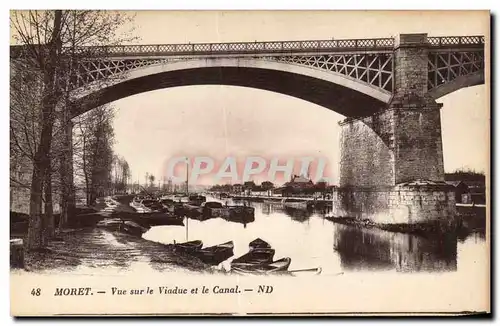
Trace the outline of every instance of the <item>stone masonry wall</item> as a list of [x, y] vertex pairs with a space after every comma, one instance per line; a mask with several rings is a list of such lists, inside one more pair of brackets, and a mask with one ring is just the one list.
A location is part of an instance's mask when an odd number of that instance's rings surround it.
[[369, 189], [371, 190], [339, 188], [334, 193], [333, 205], [334, 209], [333, 214], [339, 217], [349, 217], [361, 220], [368, 219], [375, 223], [384, 224], [409, 224], [430, 223], [438, 221], [447, 223], [453, 221], [455, 214], [455, 201], [454, 192], [445, 186], [403, 186], [399, 185], [390, 189]]
[[428, 109], [394, 109], [395, 127], [395, 184], [420, 179], [436, 181], [444, 181], [444, 170], [441, 129], [440, 113], [438, 108]]
[[[341, 138], [340, 181], [339, 187], [334, 195], [334, 214], [362, 219], [369, 219], [377, 223], [402, 223], [409, 224], [451, 219], [455, 213], [455, 200], [452, 192], [443, 188], [444, 172], [440, 114], [440, 105], [427, 95], [428, 65], [428, 47], [426, 34], [402, 34], [396, 40], [394, 52], [394, 93], [387, 108], [372, 116], [354, 120], [347, 120], [342, 123]], [[430, 180], [434, 188], [424, 187], [420, 181], [410, 186], [400, 184], [419, 180]]]
[[393, 100], [401, 100], [404, 98], [420, 98], [424, 97], [427, 91], [428, 69], [428, 59], [427, 38], [427, 34], [401, 34], [396, 40], [395, 57], [394, 96]]
[[406, 223], [411, 224], [439, 221], [452, 222], [456, 211], [454, 190], [447, 186], [409, 186], [399, 185], [389, 194], [389, 205], [394, 221], [398, 223]]
[[369, 187], [385, 185], [394, 185], [394, 155], [392, 149], [394, 144], [393, 129], [393, 111], [384, 111], [379, 114], [358, 120], [349, 120], [341, 123], [341, 129], [340, 146], [341, 150], [340, 165], [340, 176], [339, 185], [342, 187], [348, 186], [363, 187]]
[[444, 170], [440, 114], [439, 107], [428, 105], [432, 108], [423, 107], [399, 108], [388, 109], [378, 114], [361, 119], [347, 120], [341, 123], [340, 152], [340, 187], [374, 187], [394, 185], [404, 182], [421, 179], [436, 181], [444, 181]]

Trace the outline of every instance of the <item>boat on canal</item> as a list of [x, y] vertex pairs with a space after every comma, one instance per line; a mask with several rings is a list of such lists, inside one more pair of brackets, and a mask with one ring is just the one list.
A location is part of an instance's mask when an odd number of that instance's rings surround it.
[[255, 249], [270, 248], [271, 248], [270, 244], [260, 238], [256, 238], [256, 239], [252, 241], [249, 243], [249, 247], [250, 251]]
[[188, 198], [188, 202], [183, 204], [183, 208], [186, 215], [192, 218], [200, 219], [201, 220], [206, 219], [202, 216], [203, 214], [203, 209], [202, 205], [206, 202], [206, 198], [207, 197], [195, 194], [193, 195], [189, 195]]
[[247, 263], [243, 263], [231, 265], [231, 270], [233, 273], [247, 275], [261, 275], [278, 274], [282, 274], [287, 273], [289, 267], [291, 263], [291, 258], [286, 257], [269, 263], [257, 264]]
[[275, 250], [271, 248], [259, 248], [251, 250], [247, 253], [242, 256], [235, 259], [231, 262], [231, 267], [236, 266], [245, 265], [243, 266], [249, 265], [253, 265], [266, 264], [271, 263], [275, 253]]
[[111, 219], [106, 219], [99, 222], [95, 225], [99, 228], [103, 228], [111, 231], [120, 232], [136, 236], [142, 237], [142, 235], [150, 229], [135, 222], [118, 218], [113, 218]]
[[214, 201], [208, 201], [210, 202], [205, 202], [201, 204], [201, 211], [204, 216], [210, 218], [212, 218], [220, 216], [224, 214], [224, 210], [228, 208], [224, 207], [222, 203]]
[[148, 224], [152, 226], [157, 225], [180, 225], [180, 226], [184, 225], [183, 222], [183, 217], [166, 212], [153, 212], [151, 213], [144, 213], [140, 215], [141, 220]]
[[221, 212], [220, 217], [228, 221], [246, 224], [255, 221], [255, 208], [250, 206], [245, 206], [236, 205], [232, 206], [225, 206]]
[[183, 252], [188, 253], [192, 253], [202, 248], [203, 244], [204, 243], [200, 240], [193, 240], [195, 241], [190, 241], [182, 243], [175, 243], [173, 244], [174, 250]]
[[166, 212], [147, 212], [143, 213], [133, 212], [127, 212], [122, 211], [111, 213], [111, 217], [122, 219], [128, 221], [133, 221], [142, 225], [149, 226], [149, 227], [159, 225], [183, 225], [183, 217], [177, 216], [173, 214]]
[[188, 198], [190, 204], [198, 206], [201, 206], [202, 203], [206, 202], [206, 197], [198, 194], [191, 194], [193, 195], [189, 195]]
[[180, 216], [184, 215], [184, 211], [182, 202], [177, 202], [173, 199], [169, 198], [165, 198], [160, 200], [161, 206], [162, 204], [163, 209], [170, 213]]
[[193, 251], [193, 256], [197, 257], [203, 262], [210, 265], [214, 265], [214, 266], [218, 265], [229, 258], [234, 255], [234, 245], [233, 241], [228, 241], [228, 242], [213, 246], [200, 249]]

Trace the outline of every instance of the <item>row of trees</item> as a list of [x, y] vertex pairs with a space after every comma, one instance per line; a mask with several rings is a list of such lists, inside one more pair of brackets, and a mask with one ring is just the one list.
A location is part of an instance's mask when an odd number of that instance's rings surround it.
[[125, 159], [114, 154], [113, 149], [114, 139], [113, 120], [115, 112], [113, 107], [106, 105], [97, 108], [82, 115], [73, 120], [74, 127], [73, 154], [75, 172], [75, 176], [78, 180], [77, 184], [83, 184], [83, 189], [76, 189], [86, 194], [86, 203], [90, 205], [94, 204], [97, 198], [112, 193], [122, 193], [126, 191], [131, 174], [130, 168], [128, 163]]
[[474, 170], [468, 169], [458, 169], [453, 172], [449, 173], [445, 173], [445, 180], [450, 181], [476, 181], [485, 182], [485, 174], [482, 172], [478, 172]]
[[113, 187], [115, 193], [122, 193], [126, 192], [131, 176], [131, 172], [130, 167], [127, 161], [122, 157], [115, 155], [113, 158]]
[[[70, 91], [78, 78], [80, 63], [93, 54], [82, 50], [82, 46], [95, 45], [111, 45], [131, 40], [126, 36], [120, 36], [117, 31], [132, 18], [121, 13], [86, 10], [63, 11], [59, 10], [46, 10], [42, 11], [11, 11], [11, 37], [17, 45], [11, 55], [15, 61], [11, 66], [11, 95], [11, 158], [32, 166], [31, 179], [24, 185], [29, 187], [30, 197], [28, 234], [25, 243], [27, 249], [37, 249], [45, 247], [49, 238], [54, 236], [56, 228], [53, 213], [53, 194], [55, 190], [60, 196], [61, 211], [58, 228], [64, 228], [73, 212], [75, 203], [75, 192], [73, 178], [73, 121], [75, 109], [71, 107]], [[111, 142], [109, 123], [99, 123], [110, 110], [109, 108], [90, 116], [81, 129], [85, 135], [79, 144], [83, 150], [80, 154], [85, 158], [82, 169], [87, 189], [92, 189], [89, 198], [91, 202], [106, 167], [112, 158], [107, 151]]]

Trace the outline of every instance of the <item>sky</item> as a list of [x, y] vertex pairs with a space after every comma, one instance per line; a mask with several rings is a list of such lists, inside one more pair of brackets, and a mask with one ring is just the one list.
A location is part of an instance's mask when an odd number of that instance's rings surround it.
[[[324, 174], [334, 181], [338, 179], [339, 123], [345, 117], [322, 107], [290, 96], [249, 88], [221, 86], [184, 86], [143, 93], [112, 102], [117, 111], [114, 123], [115, 133], [115, 152], [127, 160], [132, 170], [133, 180], [144, 182], [145, 172], [152, 173], [160, 180], [166, 173], [166, 165], [170, 158], [186, 155], [211, 157], [215, 162], [214, 173], [229, 155], [241, 158], [256, 156], [264, 157], [268, 164], [272, 158], [297, 158], [306, 156], [327, 161]], [[447, 14], [432, 12], [380, 13], [356, 12], [201, 12], [156, 12], [136, 11], [134, 35], [139, 36], [138, 44], [158, 44], [212, 42], [334, 39], [388, 37], [403, 33], [427, 33], [431, 36], [470, 35], [488, 35], [489, 16], [479, 12], [451, 12]], [[486, 171], [488, 167], [489, 98], [487, 86], [481, 85], [460, 90], [437, 100], [444, 104], [441, 114], [445, 172], [463, 168]]]

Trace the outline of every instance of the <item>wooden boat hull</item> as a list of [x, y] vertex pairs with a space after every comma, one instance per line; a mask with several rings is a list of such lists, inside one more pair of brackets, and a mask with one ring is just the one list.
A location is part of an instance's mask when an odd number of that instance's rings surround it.
[[214, 265], [214, 266], [218, 265], [229, 258], [234, 255], [234, 245], [233, 241], [229, 241], [229, 242], [214, 246], [201, 249], [194, 252], [193, 251], [193, 255], [200, 259], [203, 262], [210, 265]]
[[195, 241], [190, 241], [183, 243], [174, 243], [173, 245], [175, 250], [183, 252], [190, 253], [200, 250], [202, 248], [203, 244], [201, 240], [193, 240]]
[[141, 235], [148, 231], [148, 229], [132, 221], [125, 221], [123, 224], [122, 229], [124, 232], [129, 234], [141, 237], [143, 236]]
[[183, 218], [172, 214], [166, 213], [145, 213], [141, 215], [141, 220], [142, 220], [150, 225], [180, 225], [180, 226], [184, 225], [183, 222]]
[[149, 229], [139, 224], [132, 221], [116, 218], [110, 219], [104, 220], [97, 223], [97, 227], [108, 229], [108, 230], [121, 232], [141, 237], [143, 233], [147, 232]]
[[221, 212], [221, 217], [228, 221], [240, 223], [250, 223], [255, 221], [255, 208], [247, 206], [229, 206], [224, 208]]
[[264, 264], [240, 264], [232, 265], [231, 269], [234, 273], [246, 275], [257, 275], [282, 274], [287, 273], [289, 267], [291, 263], [291, 258], [287, 257], [270, 263]]
[[265, 248], [261, 249], [255, 249], [250, 251], [246, 254], [240, 257], [235, 259], [231, 262], [231, 266], [253, 264], [257, 265], [258, 264], [262, 264], [271, 263], [275, 253], [275, 250], [271, 248]]
[[200, 206], [189, 204], [184, 204], [183, 207], [183, 209], [186, 215], [190, 216], [194, 216], [201, 215], [202, 213], [202, 209]]
[[263, 240], [259, 238], [257, 238], [249, 243], [249, 249], [251, 250], [263, 248], [271, 248], [270, 244]]

